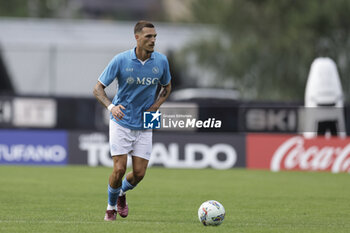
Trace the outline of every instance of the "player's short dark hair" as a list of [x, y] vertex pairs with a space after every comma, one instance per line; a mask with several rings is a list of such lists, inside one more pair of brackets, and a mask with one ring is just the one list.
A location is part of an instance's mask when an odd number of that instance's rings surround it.
[[143, 20], [141, 20], [137, 22], [134, 28], [134, 34], [141, 32], [144, 27], [154, 28], [154, 26], [151, 22]]

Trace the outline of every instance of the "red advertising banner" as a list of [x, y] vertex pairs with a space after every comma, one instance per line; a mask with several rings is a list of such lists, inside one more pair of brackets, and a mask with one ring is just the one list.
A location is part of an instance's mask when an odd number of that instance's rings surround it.
[[308, 139], [298, 135], [282, 135], [260, 134], [247, 134], [247, 169], [270, 169], [271, 171], [290, 170], [315, 171], [330, 171], [334, 173], [343, 172], [350, 172], [350, 138], [340, 138], [336, 137], [330, 138], [320, 137]]

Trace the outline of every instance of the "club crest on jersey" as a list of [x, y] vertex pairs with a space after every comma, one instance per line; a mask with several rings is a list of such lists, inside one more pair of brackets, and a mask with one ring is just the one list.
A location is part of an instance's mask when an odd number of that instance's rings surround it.
[[127, 81], [128, 84], [133, 84], [135, 80], [134, 79], [133, 77], [128, 77], [126, 81]]
[[152, 72], [155, 74], [158, 74], [159, 72], [159, 68], [156, 66], [152, 68]]

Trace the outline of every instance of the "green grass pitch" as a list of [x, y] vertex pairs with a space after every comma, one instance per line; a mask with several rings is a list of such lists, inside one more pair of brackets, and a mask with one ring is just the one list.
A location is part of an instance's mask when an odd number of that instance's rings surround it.
[[[221, 170], [204, 169], [200, 170], [149, 168], [145, 178], [136, 189], [128, 192], [129, 216], [124, 219], [118, 217], [116, 222], [104, 222], [103, 218], [107, 202], [107, 181], [111, 168], [99, 167], [95, 168], [75, 166], [59, 167], [0, 166], [0, 232], [62, 232], [66, 233], [73, 232], [123, 232], [127, 233], [140, 232], [172, 232], [176, 233], [209, 232], [266, 232], [271, 233], [298, 232], [333, 233], [350, 232], [350, 174], [342, 174], [299, 172], [284, 172], [274, 173], [267, 171], [254, 171], [241, 169]], [[201, 203], [209, 199], [215, 199], [222, 203], [226, 210], [226, 216], [222, 225], [217, 227], [205, 227], [198, 220], [197, 211]]]

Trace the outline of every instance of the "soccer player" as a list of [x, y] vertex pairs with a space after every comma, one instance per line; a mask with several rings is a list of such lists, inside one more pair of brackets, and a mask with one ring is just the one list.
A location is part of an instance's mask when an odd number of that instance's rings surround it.
[[[108, 191], [108, 204], [104, 220], [114, 221], [118, 212], [121, 217], [127, 217], [128, 213], [128, 207], [125, 192], [134, 188], [142, 180], [145, 175], [152, 149], [152, 129], [143, 129], [143, 111], [157, 111], [161, 105], [169, 96], [171, 89], [171, 78], [168, 61], [165, 55], [154, 51], [155, 42], [157, 34], [153, 24], [146, 21], [138, 21], [134, 28], [134, 34], [136, 41], [136, 47], [130, 50], [120, 53], [113, 58], [101, 74], [95, 87], [93, 92], [98, 101], [110, 111], [111, 119], [109, 125], [109, 138], [110, 150], [113, 160], [114, 165], [112, 173], [109, 178]], [[111, 84], [115, 78], [118, 82], [118, 90], [112, 102], [107, 96], [104, 88]], [[127, 174], [123, 179], [126, 170], [128, 154], [132, 155], [132, 171]], [[159, 84], [161, 85], [159, 95], [156, 99], [156, 91]]]

